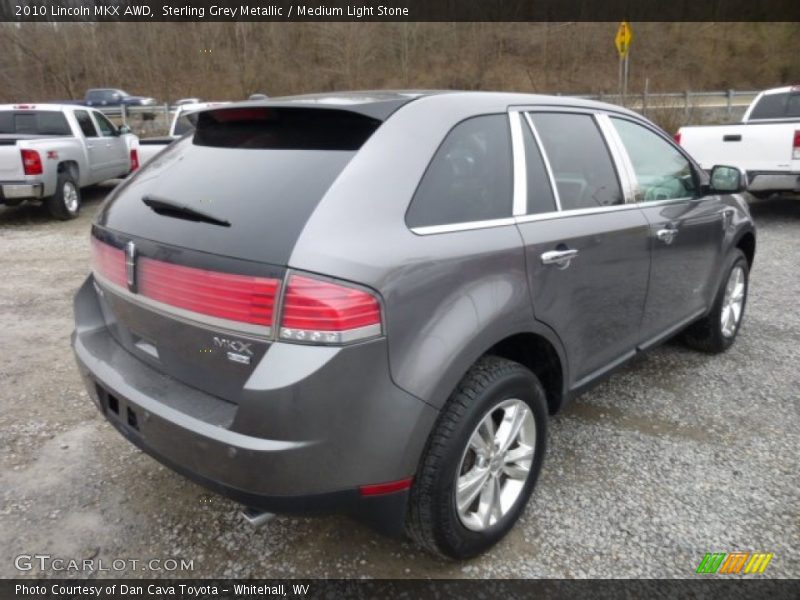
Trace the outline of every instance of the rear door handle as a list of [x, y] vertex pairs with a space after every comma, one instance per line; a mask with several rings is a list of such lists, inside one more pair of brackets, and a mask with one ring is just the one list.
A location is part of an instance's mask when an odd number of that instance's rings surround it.
[[579, 251], [575, 249], [570, 249], [566, 250], [561, 250], [549, 251], [541, 254], [541, 261], [543, 265], [555, 265], [560, 269], [565, 269], [570, 266], [571, 261], [579, 254]]
[[678, 230], [674, 228], [666, 228], [657, 231], [657, 238], [661, 241], [668, 245], [672, 243], [678, 234]]

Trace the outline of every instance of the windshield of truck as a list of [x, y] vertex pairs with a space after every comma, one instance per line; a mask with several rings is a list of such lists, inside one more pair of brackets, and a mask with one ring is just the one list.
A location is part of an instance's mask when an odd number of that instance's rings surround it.
[[9, 111], [0, 111], [0, 134], [48, 135], [57, 136], [66, 136], [71, 134], [70, 128], [64, 114], [59, 111], [27, 111], [11, 110]]

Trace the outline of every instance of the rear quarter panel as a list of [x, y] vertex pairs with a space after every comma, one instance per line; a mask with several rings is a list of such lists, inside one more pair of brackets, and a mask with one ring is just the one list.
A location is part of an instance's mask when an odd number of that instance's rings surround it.
[[792, 144], [794, 131], [800, 128], [800, 123], [752, 123], [751, 124], [696, 127], [686, 127], [681, 129], [681, 144], [706, 171], [718, 164], [735, 166], [745, 171], [779, 171], [800, 170], [800, 161], [792, 161]]
[[442, 406], [462, 376], [482, 353], [508, 335], [537, 329], [527, 287], [522, 240], [515, 225], [426, 236], [415, 235], [405, 224], [405, 213], [419, 181], [443, 138], [456, 123], [475, 115], [505, 113], [509, 101], [506, 95], [502, 101], [492, 94], [460, 98], [450, 97], [445, 104], [438, 96], [425, 97], [403, 106], [377, 130], [330, 188], [305, 227], [290, 258], [290, 267], [337, 277], [372, 287], [382, 296], [392, 378], [400, 387], [438, 408]]

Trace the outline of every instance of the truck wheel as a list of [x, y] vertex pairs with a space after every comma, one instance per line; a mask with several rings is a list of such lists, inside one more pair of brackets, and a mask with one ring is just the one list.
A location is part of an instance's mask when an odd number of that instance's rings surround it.
[[66, 220], [76, 218], [79, 213], [81, 205], [81, 199], [80, 190], [75, 179], [69, 171], [65, 170], [58, 173], [56, 189], [56, 193], [46, 201], [47, 207], [51, 215], [56, 218], [62, 220]]
[[684, 340], [691, 348], [710, 353], [721, 353], [728, 349], [734, 341], [742, 322], [746, 302], [749, 283], [749, 267], [744, 253], [737, 248], [732, 253], [727, 262], [726, 273], [711, 310], [708, 315], [691, 325], [684, 333]]
[[406, 528], [408, 534], [422, 547], [441, 556], [457, 559], [473, 557], [487, 550], [505, 536], [519, 518], [535, 485], [545, 453], [547, 413], [545, 393], [537, 377], [521, 364], [499, 357], [485, 356], [470, 369], [446, 404], [428, 441], [410, 496]]

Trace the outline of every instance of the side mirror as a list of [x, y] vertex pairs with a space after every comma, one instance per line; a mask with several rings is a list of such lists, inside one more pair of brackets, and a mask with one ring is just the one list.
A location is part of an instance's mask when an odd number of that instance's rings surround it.
[[726, 193], [737, 193], [745, 191], [748, 184], [746, 176], [740, 169], [731, 166], [717, 165], [712, 168], [710, 175], [710, 184], [711, 192]]
[[126, 125], [123, 125], [118, 128], [119, 135], [123, 135], [131, 133], [131, 131], [130, 127]]

